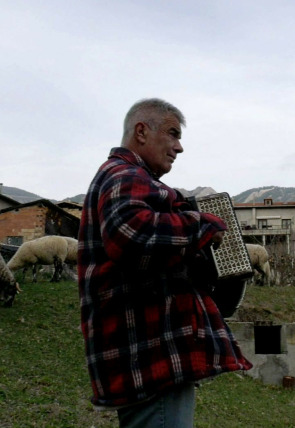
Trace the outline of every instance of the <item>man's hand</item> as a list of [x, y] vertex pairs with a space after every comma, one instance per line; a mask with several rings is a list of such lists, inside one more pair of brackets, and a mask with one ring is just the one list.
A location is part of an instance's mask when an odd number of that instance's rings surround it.
[[213, 243], [213, 247], [214, 249], [218, 249], [221, 244], [225, 234], [225, 231], [219, 231], [215, 233], [212, 238]]

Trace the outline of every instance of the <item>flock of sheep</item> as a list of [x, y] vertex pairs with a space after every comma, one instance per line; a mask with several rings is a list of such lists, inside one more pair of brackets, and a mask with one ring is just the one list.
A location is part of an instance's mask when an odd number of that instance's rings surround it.
[[20, 288], [14, 277], [13, 272], [23, 268], [25, 270], [29, 267], [33, 267], [33, 281], [36, 283], [37, 267], [41, 265], [54, 265], [54, 273], [51, 281], [55, 282], [59, 281], [63, 269], [64, 263], [75, 265], [77, 262], [78, 241], [74, 238], [52, 235], [43, 237], [23, 243], [18, 249], [12, 258], [6, 264], [0, 253], [0, 300], [3, 300], [5, 306], [11, 306], [15, 296], [20, 290]]
[[[11, 306], [16, 295], [20, 290], [19, 284], [15, 280], [13, 273], [20, 269], [26, 270], [30, 267], [33, 267], [33, 281], [37, 282], [37, 267], [41, 265], [54, 265], [54, 273], [51, 281], [55, 282], [59, 281], [65, 263], [74, 266], [77, 262], [78, 241], [74, 238], [52, 235], [54, 236], [45, 236], [22, 244], [11, 259], [6, 264], [0, 253], [0, 300], [4, 301], [4, 306]], [[247, 248], [254, 271], [257, 271], [261, 276], [261, 284], [270, 284], [270, 272], [269, 257], [267, 252], [263, 246], [252, 244], [246, 244]]]

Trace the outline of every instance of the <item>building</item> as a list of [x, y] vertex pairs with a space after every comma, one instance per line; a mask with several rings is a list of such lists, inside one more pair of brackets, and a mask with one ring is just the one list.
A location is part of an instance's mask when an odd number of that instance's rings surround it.
[[[0, 210], [11, 207], [15, 207], [19, 205], [19, 202], [7, 196], [2, 194], [0, 188]], [[1, 185], [0, 183], [0, 187], [1, 189]]]
[[246, 373], [250, 376], [261, 381], [266, 384], [270, 384], [280, 386], [284, 385], [284, 379], [290, 377], [294, 380], [295, 372], [295, 323], [277, 325], [270, 322], [237, 322], [229, 320], [229, 325], [235, 336], [244, 354], [253, 364], [253, 368]]
[[24, 204], [20, 204], [6, 208], [0, 210], [0, 243], [19, 246], [24, 242], [41, 237], [45, 235], [56, 235], [67, 236], [77, 238], [79, 229], [80, 219], [64, 210], [58, 206], [46, 199], [42, 199]]
[[64, 201], [56, 203], [56, 205], [64, 210], [77, 217], [80, 219], [81, 219], [83, 205], [78, 203], [66, 201]]
[[259, 243], [264, 246], [273, 245], [280, 245], [288, 255], [294, 256], [295, 250], [295, 202], [274, 202], [270, 197], [261, 203], [233, 203], [235, 212], [242, 231], [245, 242]]

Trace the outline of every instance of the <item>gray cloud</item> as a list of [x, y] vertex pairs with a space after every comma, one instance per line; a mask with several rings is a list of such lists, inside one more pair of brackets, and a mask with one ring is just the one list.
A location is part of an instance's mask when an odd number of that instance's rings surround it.
[[184, 152], [174, 165], [173, 171], [164, 178], [168, 184], [189, 189], [199, 186], [209, 186], [218, 191], [227, 191], [233, 195], [251, 187], [273, 184], [289, 187], [295, 185], [295, 174], [288, 165], [292, 165], [295, 130], [294, 119], [294, 39], [293, 20], [295, 5], [292, 0], [268, 0], [240, 2], [191, 0], [185, 2], [178, 0], [154, 2], [144, 0], [140, 2], [126, 1], [77, 0], [69, 4], [55, 0], [44, 2], [34, 0], [7, 2], [1, 0], [0, 28], [0, 92], [1, 96], [0, 139], [2, 150], [1, 182], [52, 198], [62, 198], [85, 192], [97, 168], [105, 159], [110, 148], [120, 143], [123, 118], [127, 110], [133, 102], [143, 97], [156, 96], [167, 99], [182, 109], [187, 118], [188, 125], [183, 134]]

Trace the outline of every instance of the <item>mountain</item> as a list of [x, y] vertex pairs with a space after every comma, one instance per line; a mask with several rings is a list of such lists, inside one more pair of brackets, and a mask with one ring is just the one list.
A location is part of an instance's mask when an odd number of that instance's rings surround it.
[[[233, 197], [234, 201], [237, 203], [262, 202], [267, 198], [272, 198], [274, 202], [291, 202], [295, 201], [295, 187], [265, 186], [267, 187], [258, 187], [247, 190]], [[21, 203], [25, 203], [40, 199], [47, 199], [43, 197], [18, 188], [2, 186], [2, 194], [7, 196]], [[178, 188], [179, 191], [186, 197], [193, 196], [197, 196], [201, 197], [210, 194], [217, 193], [210, 187], [201, 187], [199, 186], [193, 190], [189, 190]], [[85, 194], [78, 194], [78, 195], [66, 198], [63, 201], [83, 204]], [[51, 199], [50, 201], [54, 203], [58, 201]]]
[[[47, 199], [43, 197], [26, 191], [21, 189], [12, 187], [2, 186], [2, 194], [11, 198], [21, 203], [26, 203], [31, 202], [35, 200], [42, 199]], [[209, 194], [216, 193], [211, 187], [198, 187], [193, 190], [177, 189], [186, 197], [199, 195], [201, 197]], [[83, 204], [86, 194], [78, 194], [78, 195], [66, 198], [59, 202], [72, 202], [80, 204]], [[56, 200], [51, 200], [51, 202], [57, 202]]]
[[84, 194], [80, 194], [72, 197], [69, 197], [63, 200], [62, 202], [72, 202], [80, 204], [83, 204], [84, 200], [86, 195]]
[[235, 203], [263, 202], [266, 198], [272, 198], [274, 202], [291, 202], [295, 201], [295, 187], [285, 187], [271, 186], [262, 187], [254, 188], [247, 190], [233, 197]]
[[34, 200], [43, 199], [41, 196], [35, 194], [18, 188], [5, 186], [2, 186], [2, 190], [0, 193], [20, 203], [28, 203], [34, 201]]
[[187, 197], [196, 196], [201, 197], [215, 193], [217, 192], [210, 187], [203, 187], [199, 186], [191, 191], [181, 188], [176, 189], [185, 197]]
[[[4, 195], [20, 203], [27, 203], [32, 202], [36, 200], [43, 199], [48, 199], [43, 196], [38, 195], [19, 188], [4, 186], [5, 185], [0, 186], [0, 194], [2, 193]], [[80, 194], [75, 196], [64, 199], [63, 202], [73, 202], [81, 204], [83, 204], [84, 198], [85, 198], [85, 194]], [[56, 203], [57, 201], [58, 200], [52, 199], [50, 199], [51, 202]]]

